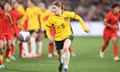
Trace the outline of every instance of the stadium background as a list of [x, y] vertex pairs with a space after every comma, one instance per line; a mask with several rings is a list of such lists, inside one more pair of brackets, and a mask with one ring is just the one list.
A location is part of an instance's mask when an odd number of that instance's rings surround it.
[[[75, 37], [75, 38], [72, 45], [73, 49], [77, 56], [75, 57], [71, 57], [69, 69], [69, 72], [119, 72], [120, 70], [120, 62], [114, 62], [113, 59], [113, 55], [112, 42], [110, 42], [110, 44], [107, 49], [105, 54], [105, 58], [101, 59], [99, 57], [99, 51], [103, 41], [102, 37], [89, 37], [92, 36], [101, 36], [102, 34], [103, 22], [103, 18], [106, 13], [110, 8], [113, 3], [120, 3], [120, 0], [61, 0], [65, 6], [64, 6], [66, 10], [69, 10], [74, 11], [78, 14], [83, 17], [83, 18], [86, 22], [87, 25], [90, 29], [91, 30], [89, 34], [84, 33], [78, 25], [80, 25], [75, 21], [74, 20], [70, 23], [72, 23], [72, 27], [74, 27], [76, 28], [73, 28], [74, 32], [74, 35], [79, 36], [88, 36], [86, 37]], [[19, 56], [19, 50], [17, 47], [15, 50], [15, 55], [17, 59], [18, 60], [8, 63], [5, 62], [6, 68], [2, 70], [0, 70], [0, 72], [57, 72], [57, 68], [58, 62], [56, 57], [50, 58], [47, 57], [48, 49], [47, 50], [48, 45], [48, 41], [49, 40], [45, 39], [43, 41], [43, 53], [42, 57], [38, 58], [28, 59], [24, 59], [20, 57]], [[43, 1], [49, 6], [53, 0], [36, 0], [37, 3], [41, 1]], [[25, 9], [26, 7], [26, 0], [21, 0], [24, 4]], [[118, 42], [119, 48], [120, 48], [120, 41], [118, 38]], [[2, 0], [0, 0], [1, 3]], [[120, 53], [120, 49], [119, 49], [119, 50]], [[78, 31], [79, 30], [81, 31]]]
[[[83, 31], [79, 25], [79, 23], [73, 20], [71, 22], [72, 27], [74, 35], [77, 36], [102, 36], [103, 29], [104, 27], [103, 20], [106, 13], [107, 12], [109, 11], [112, 4], [116, 3], [120, 3], [120, 0], [59, 0], [62, 1], [63, 5], [64, 5], [64, 9], [67, 10], [73, 11], [75, 12], [83, 18], [87, 25], [90, 30], [91, 31], [87, 34], [84, 32]], [[36, 5], [40, 2], [44, 2], [49, 9], [50, 4], [55, 0], [34, 0], [36, 1]], [[25, 9], [27, 6], [26, 1], [28, 0], [19, 0], [17, 1], [21, 1], [24, 5]], [[120, 33], [119, 31], [119, 35], [120, 37]], [[119, 25], [120, 27], [120, 24]]]

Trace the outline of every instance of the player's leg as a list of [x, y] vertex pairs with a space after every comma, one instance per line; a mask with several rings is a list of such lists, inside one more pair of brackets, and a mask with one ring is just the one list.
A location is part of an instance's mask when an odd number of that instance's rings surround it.
[[10, 54], [12, 43], [13, 36], [11, 34], [7, 34], [6, 37], [7, 44], [6, 55], [6, 61], [9, 62], [10, 62], [9, 56]]
[[[52, 57], [52, 56], [54, 53], [54, 42], [51, 42], [49, 39], [48, 51], [48, 57]], [[54, 37], [55, 33], [55, 29], [54, 26], [51, 26], [50, 31], [51, 36]]]
[[63, 50], [64, 41], [55, 41], [56, 49], [58, 53], [59, 66], [58, 68], [59, 72], [62, 72], [63, 64], [64, 62], [63, 61], [64, 57], [63, 53], [64, 55], [62, 48]]
[[53, 42], [49, 40], [48, 51], [48, 57], [51, 58], [54, 52], [54, 42]]
[[4, 68], [5, 67], [3, 61], [3, 52], [4, 42], [0, 37], [0, 69]]
[[104, 56], [104, 52], [107, 47], [109, 43], [110, 37], [111, 39], [111, 33], [110, 33], [106, 31], [104, 31], [103, 38], [104, 41], [102, 46], [100, 50], [100, 57], [103, 58]]
[[30, 39], [30, 33], [28, 32], [22, 31], [20, 32], [18, 37], [22, 45], [22, 51], [21, 56], [24, 58], [25, 57], [29, 58], [30, 56], [29, 51], [29, 47], [28, 42]]
[[119, 60], [118, 51], [118, 44], [117, 40], [118, 40], [117, 32], [113, 33], [111, 38], [113, 43], [113, 48], [114, 56], [114, 60], [117, 61]]
[[44, 31], [42, 31], [38, 33], [37, 40], [37, 46], [38, 48], [37, 57], [40, 57], [42, 54], [42, 40], [44, 37]]
[[[69, 49], [70, 55], [74, 57], [77, 55], [73, 52], [72, 46], [70, 46]], [[71, 36], [71, 40], [73, 41], [74, 37], [75, 36]]]
[[32, 57], [36, 57], [36, 42], [37, 34], [34, 30], [31, 34], [30, 41], [31, 54]]
[[23, 46], [22, 41], [23, 43], [24, 39], [21, 33], [21, 31], [18, 36], [18, 40], [20, 41], [19, 44], [19, 54], [22, 58], [23, 52]]
[[64, 55], [63, 53], [64, 57], [64, 61], [63, 59], [64, 63], [64, 72], [68, 72], [68, 68], [70, 57], [69, 47], [71, 46], [71, 40], [70, 39], [66, 39], [64, 42], [63, 51]]
[[12, 40], [7, 40], [7, 44], [6, 55], [6, 62], [10, 62], [9, 56], [12, 43]]
[[17, 38], [13, 37], [11, 47], [9, 55], [10, 60], [16, 60], [15, 55], [14, 57], [14, 52], [16, 39]]

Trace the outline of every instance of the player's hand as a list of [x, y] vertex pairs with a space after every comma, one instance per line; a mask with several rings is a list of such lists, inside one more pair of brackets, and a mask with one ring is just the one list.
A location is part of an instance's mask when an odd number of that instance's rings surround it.
[[113, 29], [117, 29], [118, 31], [118, 28], [119, 30], [118, 25], [113, 25], [112, 27]]
[[11, 15], [7, 12], [5, 12], [5, 16], [9, 16]]
[[88, 33], [89, 33], [89, 29], [86, 29], [85, 32]]
[[52, 36], [50, 37], [49, 38], [50, 42], [54, 42], [54, 37]]

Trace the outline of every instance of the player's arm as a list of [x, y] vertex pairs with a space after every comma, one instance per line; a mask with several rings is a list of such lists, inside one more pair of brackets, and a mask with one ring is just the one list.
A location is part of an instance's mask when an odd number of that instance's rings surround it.
[[109, 21], [106, 19], [104, 19], [104, 25], [111, 28], [116, 28], [117, 30], [118, 26], [119, 25], [114, 24], [116, 25], [113, 25], [107, 22]]
[[46, 25], [46, 32], [47, 36], [50, 40], [51, 41], [53, 42], [54, 38], [52, 34], [51, 36], [51, 30], [50, 32], [52, 25], [53, 27], [52, 19], [50, 18], [49, 17]]
[[75, 15], [75, 19], [78, 20], [82, 27], [82, 28], [85, 32], [89, 32], [89, 31], [85, 23], [81, 17], [77, 15]]
[[85, 32], [89, 32], [89, 31], [85, 23], [81, 17], [75, 13], [73, 12], [69, 12], [68, 14], [70, 17], [71, 18], [76, 20], [79, 21], [80, 25], [81, 23], [82, 28]]
[[13, 26], [13, 20], [11, 16], [7, 11], [5, 14], [9, 19], [10, 21], [10, 26]]

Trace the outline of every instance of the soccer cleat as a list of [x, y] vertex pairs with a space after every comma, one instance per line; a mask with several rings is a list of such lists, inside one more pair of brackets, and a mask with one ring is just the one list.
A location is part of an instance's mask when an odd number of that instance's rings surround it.
[[58, 67], [59, 71], [60, 72], [62, 72], [63, 64], [61, 62], [59, 65], [59, 69]]
[[48, 55], [48, 58], [51, 58], [52, 56], [52, 54], [50, 52]]
[[65, 67], [64, 72], [68, 72], [68, 69], [66, 68]]
[[73, 51], [71, 54], [72, 57], [75, 57], [76, 55]]
[[100, 58], [103, 58], [104, 56], [104, 52], [100, 52]]
[[2, 69], [6, 67], [4, 66], [6, 65], [2, 64], [0, 65], [0, 69]]
[[9, 59], [11, 60], [15, 60], [17, 59], [13, 56], [10, 56]]
[[38, 53], [37, 52], [36, 57], [38, 57], [42, 56], [42, 53]]
[[6, 61], [7, 62], [11, 62], [11, 60], [7, 58]]
[[117, 55], [115, 58], [114, 56], [114, 61], [118, 62], [119, 61], [120, 61], [119, 57]]

